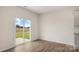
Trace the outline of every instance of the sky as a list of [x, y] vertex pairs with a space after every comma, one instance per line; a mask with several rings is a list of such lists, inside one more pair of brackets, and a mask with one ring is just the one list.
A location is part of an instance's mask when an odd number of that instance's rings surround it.
[[23, 18], [16, 18], [16, 25], [27, 27], [30, 27], [31, 25], [31, 21], [27, 19]]

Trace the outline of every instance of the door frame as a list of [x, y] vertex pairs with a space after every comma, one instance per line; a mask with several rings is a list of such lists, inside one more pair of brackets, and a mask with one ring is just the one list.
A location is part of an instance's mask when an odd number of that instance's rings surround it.
[[31, 30], [32, 26], [32, 22], [29, 18], [21, 17], [16, 17], [14, 21], [15, 29], [14, 27], [14, 31], [15, 35], [14, 33], [15, 39], [15, 43], [16, 41], [16, 19], [19, 18], [23, 18], [27, 20], [27, 19], [31, 21], [29, 22], [31, 22], [29, 31], [30, 35], [29, 42], [32, 42], [31, 34], [32, 32], [32, 28]]

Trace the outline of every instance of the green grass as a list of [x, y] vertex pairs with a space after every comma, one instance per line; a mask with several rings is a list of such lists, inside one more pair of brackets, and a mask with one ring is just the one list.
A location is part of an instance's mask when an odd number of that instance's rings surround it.
[[30, 35], [29, 32], [25, 32], [24, 37], [24, 38], [29, 39], [30, 39]]
[[[23, 37], [23, 33], [22, 35], [23, 32], [22, 29], [18, 29], [16, 32], [16, 38], [22, 38]], [[25, 31], [24, 36], [25, 39], [30, 39], [30, 35], [29, 31]]]

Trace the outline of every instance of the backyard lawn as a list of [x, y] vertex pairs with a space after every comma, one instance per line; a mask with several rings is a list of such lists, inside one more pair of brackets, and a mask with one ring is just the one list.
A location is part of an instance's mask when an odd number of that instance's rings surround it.
[[[17, 28], [16, 31], [16, 38], [22, 38], [23, 36], [23, 28]], [[30, 35], [29, 31], [26, 30], [28, 29], [25, 29], [24, 34], [24, 38], [26, 39], [30, 39]]]

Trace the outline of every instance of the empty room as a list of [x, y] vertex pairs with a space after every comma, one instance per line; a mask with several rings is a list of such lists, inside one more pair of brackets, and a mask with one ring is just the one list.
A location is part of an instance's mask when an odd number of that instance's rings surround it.
[[0, 52], [78, 52], [79, 50], [79, 7], [73, 6], [0, 6], [0, 21], [1, 19], [0, 24]]

